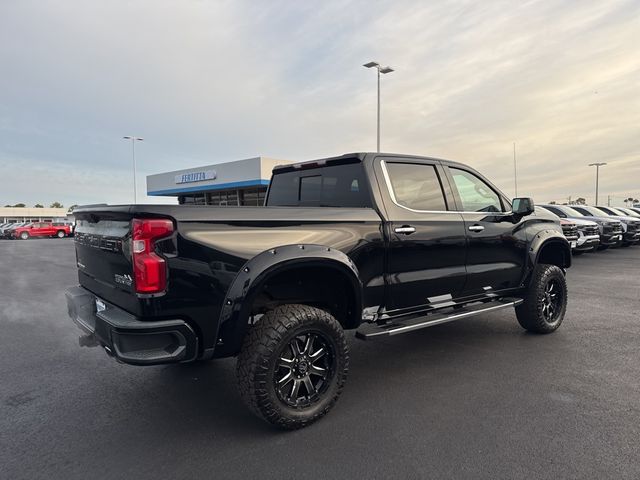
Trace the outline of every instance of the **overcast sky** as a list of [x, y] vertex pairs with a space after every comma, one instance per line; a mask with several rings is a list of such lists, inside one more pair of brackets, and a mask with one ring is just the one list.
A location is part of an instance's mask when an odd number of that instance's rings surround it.
[[480, 170], [508, 194], [513, 194], [513, 141], [517, 146], [519, 196], [531, 196], [537, 201], [565, 201], [569, 195], [593, 201], [595, 171], [587, 163], [609, 162], [601, 171], [600, 196], [612, 195], [616, 205], [629, 196], [640, 197], [640, 1], [399, 1], [167, 1], [155, 0], [121, 2], [0, 0], [0, 203], [128, 203], [132, 197], [130, 144], [120, 138], [131, 133], [146, 138], [137, 147], [139, 192], [146, 192], [145, 175], [261, 155], [296, 160], [375, 149], [376, 75], [361, 64], [374, 59], [397, 69], [382, 79], [382, 150], [441, 157], [465, 162]]

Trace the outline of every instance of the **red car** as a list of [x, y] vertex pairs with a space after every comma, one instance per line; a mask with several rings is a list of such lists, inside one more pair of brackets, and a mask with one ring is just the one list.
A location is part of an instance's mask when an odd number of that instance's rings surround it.
[[26, 240], [32, 237], [54, 237], [63, 238], [70, 235], [71, 231], [70, 225], [62, 224], [57, 224], [41, 222], [33, 223], [32, 224], [16, 228], [11, 231], [11, 238]]

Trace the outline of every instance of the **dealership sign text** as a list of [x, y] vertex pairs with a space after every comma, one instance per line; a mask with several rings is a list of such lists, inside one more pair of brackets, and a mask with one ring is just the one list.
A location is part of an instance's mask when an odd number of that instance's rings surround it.
[[212, 180], [216, 179], [217, 175], [215, 170], [206, 170], [208, 171], [193, 172], [189, 173], [179, 174], [175, 176], [175, 183], [177, 184], [197, 182], [208, 180]]

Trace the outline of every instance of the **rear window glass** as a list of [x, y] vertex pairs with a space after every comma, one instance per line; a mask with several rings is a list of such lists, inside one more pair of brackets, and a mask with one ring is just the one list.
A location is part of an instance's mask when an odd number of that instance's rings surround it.
[[266, 206], [309, 206], [332, 207], [371, 207], [371, 201], [363, 167], [361, 163], [345, 164], [279, 173], [273, 176], [269, 190]]

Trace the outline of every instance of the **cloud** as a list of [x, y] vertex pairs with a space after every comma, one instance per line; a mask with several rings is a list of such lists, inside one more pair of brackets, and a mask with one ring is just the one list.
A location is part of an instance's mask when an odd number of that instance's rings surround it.
[[585, 165], [598, 160], [610, 163], [601, 172], [601, 193], [618, 199], [640, 195], [640, 57], [638, 53], [640, 8], [635, 1], [452, 2], [242, 2], [191, 2], [147, 1], [84, 3], [27, 1], [0, 4], [0, 57], [5, 75], [0, 76], [0, 176], [0, 202], [128, 202], [131, 196], [131, 147], [120, 137], [132, 133], [146, 138], [138, 147], [139, 191], [144, 191], [144, 174], [261, 155], [297, 160], [375, 148], [375, 74], [360, 65], [372, 59], [390, 63], [397, 71], [382, 78], [383, 122], [382, 150], [432, 155], [459, 160], [477, 167], [510, 194], [513, 190], [512, 142], [517, 142], [519, 192], [546, 201], [582, 196], [592, 201], [594, 171]]

